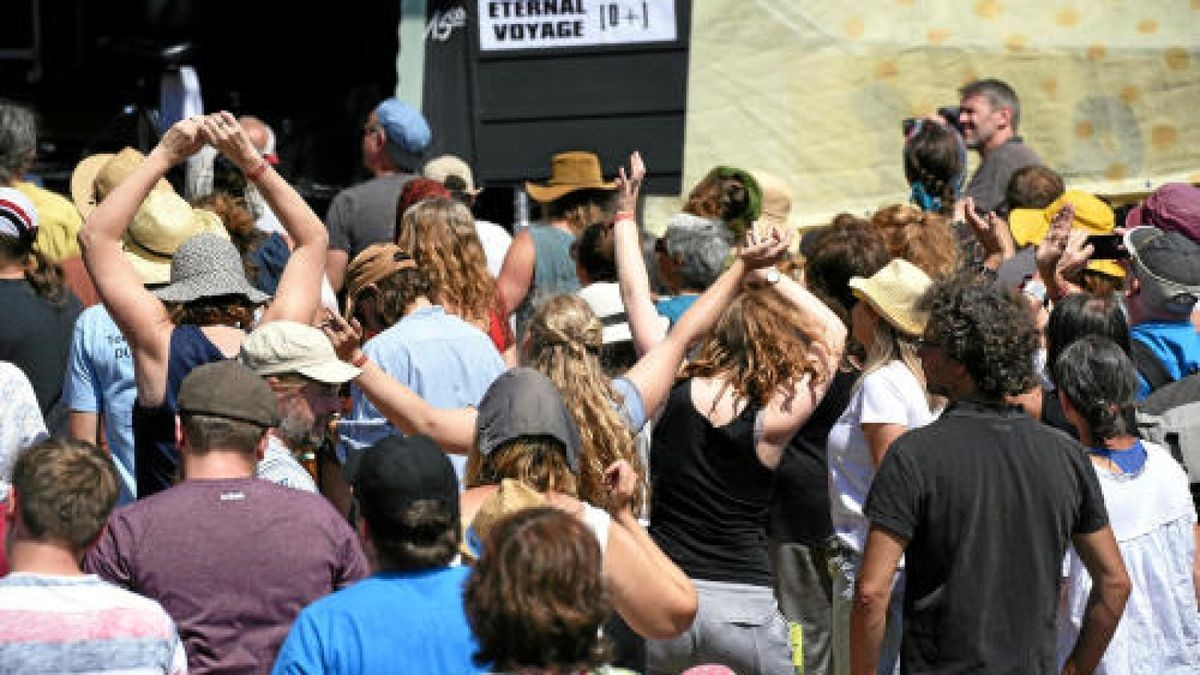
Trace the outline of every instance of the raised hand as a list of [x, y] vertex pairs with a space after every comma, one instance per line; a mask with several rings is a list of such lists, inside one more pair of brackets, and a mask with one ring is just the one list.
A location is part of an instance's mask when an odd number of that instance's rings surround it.
[[240, 124], [232, 114], [225, 111], [199, 117], [199, 123], [205, 140], [221, 153], [227, 157], [241, 168], [243, 172], [248, 172], [256, 167], [263, 159]]
[[199, 118], [191, 118], [178, 121], [163, 135], [158, 144], [157, 149], [164, 154], [171, 167], [185, 160], [205, 146], [206, 140], [201, 128]]
[[325, 308], [324, 317], [319, 326], [330, 341], [340, 360], [351, 363], [361, 355], [362, 328], [357, 319], [351, 319], [349, 323], [335, 312]]
[[968, 197], [963, 200], [964, 218], [970, 227], [976, 239], [984, 249], [988, 256], [997, 255], [1002, 259], [1009, 257], [1013, 254], [1015, 247], [1011, 233], [1006, 222], [993, 212], [986, 213], [986, 218], [980, 216], [975, 210], [973, 198]]
[[627, 460], [618, 460], [605, 469], [605, 475], [606, 481], [609, 488], [609, 511], [616, 513], [627, 511], [632, 512], [632, 505], [638, 484], [638, 475]]
[[748, 271], [769, 267], [777, 264], [786, 258], [789, 250], [792, 235], [790, 231], [774, 227], [763, 228], [755, 226], [751, 228], [746, 237], [746, 243], [737, 253]]
[[1075, 209], [1074, 205], [1067, 202], [1051, 221], [1048, 231], [1037, 249], [1036, 260], [1039, 270], [1054, 270], [1065, 251], [1073, 220]]
[[639, 151], [634, 151], [630, 157], [630, 170], [627, 175], [624, 167], [620, 168], [617, 180], [618, 190], [618, 212], [624, 212], [633, 213], [636, 209], [638, 196], [641, 184], [646, 174], [646, 168]]

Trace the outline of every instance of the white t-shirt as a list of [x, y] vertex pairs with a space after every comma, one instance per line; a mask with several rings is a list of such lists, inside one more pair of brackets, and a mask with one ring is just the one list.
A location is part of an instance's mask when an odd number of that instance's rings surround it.
[[476, 219], [475, 224], [477, 234], [486, 257], [488, 270], [493, 278], [498, 278], [502, 265], [513, 237], [501, 226], [488, 221]]
[[863, 506], [876, 471], [869, 447], [861, 427], [865, 423], [897, 424], [912, 429], [923, 426], [936, 419], [937, 414], [929, 409], [925, 389], [902, 361], [895, 360], [863, 377], [844, 412], [831, 429], [827, 443], [830, 484], [831, 517], [835, 533], [840, 541], [861, 554], [869, 524], [863, 513]]
[[[1133, 585], [1124, 613], [1096, 673], [1173, 675], [1200, 673], [1200, 622], [1192, 576], [1197, 518], [1186, 473], [1165, 449], [1142, 440], [1147, 453], [1145, 465], [1136, 474], [1117, 474], [1093, 465], [1101, 487], [1113, 532]], [[1058, 645], [1060, 663], [1066, 659], [1077, 638], [1092, 582], [1076, 551], [1071, 547], [1066, 558], [1065, 604], [1059, 615]]]

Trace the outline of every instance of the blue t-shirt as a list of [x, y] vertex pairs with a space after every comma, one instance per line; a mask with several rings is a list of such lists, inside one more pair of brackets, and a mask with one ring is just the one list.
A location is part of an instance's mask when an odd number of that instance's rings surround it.
[[699, 297], [699, 295], [693, 294], [684, 294], [661, 300], [654, 305], [659, 315], [669, 318], [671, 327], [675, 325], [681, 317]]
[[[506, 370], [505, 364], [489, 337], [479, 329], [435, 305], [417, 309], [367, 342], [363, 348], [364, 353], [386, 373], [409, 388], [435, 408], [454, 409], [477, 405], [496, 377]], [[352, 389], [353, 406], [350, 414], [339, 426], [345, 452], [369, 446], [387, 436], [399, 433], [355, 385]], [[452, 454], [451, 459], [461, 479], [465, 465], [465, 457]]]
[[115, 462], [120, 482], [119, 505], [134, 501], [136, 493], [132, 412], [137, 394], [132, 353], [120, 330], [102, 303], [85, 309], [76, 321], [63, 388], [63, 396], [70, 411], [98, 413], [103, 423], [106, 441]]
[[378, 573], [354, 585], [314, 602], [300, 613], [280, 650], [273, 670], [273, 674], [327, 673], [361, 674], [402, 672], [412, 675], [487, 672], [471, 662], [478, 646], [468, 624], [463, 605], [464, 586], [471, 569], [466, 567], [443, 567], [424, 571], [401, 573]]
[[[1191, 374], [1200, 371], [1200, 334], [1190, 322], [1170, 322], [1154, 321], [1139, 324], [1131, 327], [1131, 336], [1151, 349], [1163, 364], [1174, 381]], [[1150, 394], [1149, 384], [1139, 371], [1139, 382], [1137, 398], [1140, 402]]]

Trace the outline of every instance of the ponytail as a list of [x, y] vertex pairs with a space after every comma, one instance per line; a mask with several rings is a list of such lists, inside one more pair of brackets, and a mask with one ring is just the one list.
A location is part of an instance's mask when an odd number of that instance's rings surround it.
[[45, 257], [41, 252], [31, 248], [28, 255], [24, 276], [26, 280], [34, 289], [37, 295], [60, 307], [65, 304], [69, 295], [64, 282], [63, 272], [61, 266]]

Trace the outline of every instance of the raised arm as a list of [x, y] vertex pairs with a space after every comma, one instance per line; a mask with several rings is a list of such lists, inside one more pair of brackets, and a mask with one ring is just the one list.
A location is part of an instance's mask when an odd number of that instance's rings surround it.
[[747, 272], [771, 266], [787, 253], [789, 242], [787, 232], [775, 231], [760, 241], [753, 232], [748, 233], [748, 243], [739, 253], [739, 257], [695, 302], [668, 333], [665, 338], [634, 364], [625, 374], [638, 390], [648, 417], [653, 417], [666, 398], [688, 349], [692, 343], [711, 328], [740, 291], [741, 284]]
[[362, 354], [360, 345], [361, 329], [356, 320], [352, 326], [334, 312], [326, 310], [321, 326], [342, 360], [361, 365], [361, 374], [353, 381], [389, 422], [405, 434], [424, 434], [430, 437], [446, 452], [465, 455], [475, 443], [476, 410], [472, 408], [450, 409], [435, 408], [409, 388], [394, 379]]
[[282, 273], [275, 295], [266, 309], [260, 323], [278, 320], [289, 320], [311, 325], [320, 306], [321, 285], [329, 239], [325, 226], [304, 199], [266, 162], [236, 119], [228, 112], [223, 111], [202, 118], [204, 137], [219, 151], [235, 163], [256, 186], [291, 238], [294, 248]]
[[756, 449], [763, 462], [771, 467], [777, 464], [784, 447], [807, 420], [824, 395], [842, 358], [847, 332], [845, 325], [830, 308], [788, 275], [781, 275], [773, 287], [778, 294], [800, 311], [801, 321], [815, 329], [815, 340], [810, 347], [809, 356], [817, 362], [826, 376], [820, 383], [807, 378], [774, 395], [765, 408], [763, 432]]
[[603, 569], [612, 590], [615, 609], [636, 633], [648, 639], [668, 639], [678, 636], [692, 624], [697, 610], [697, 596], [692, 582], [649, 536], [633, 514], [632, 499], [639, 483], [637, 474], [627, 461], [620, 460], [606, 469], [610, 490], [609, 512], [615, 526], [610, 531]]
[[668, 325], [658, 313], [651, 298], [649, 279], [640, 243], [640, 230], [635, 218], [638, 194], [646, 172], [645, 166], [639, 153], [635, 151], [630, 158], [630, 174], [626, 175], [624, 167], [620, 169], [618, 180], [618, 205], [614, 227], [615, 264], [617, 269], [621, 295], [636, 350], [639, 356], [644, 355], [663, 340], [667, 332]]
[[103, 199], [87, 218], [78, 236], [84, 263], [103, 302], [132, 349], [137, 367], [139, 398], [148, 404], [161, 400], [165, 383], [166, 359], [172, 325], [165, 308], [155, 295], [146, 290], [141, 279], [122, 253], [121, 239], [144, 199], [168, 170], [200, 149], [205, 141], [197, 119], [186, 119], [175, 124], [141, 163]]

